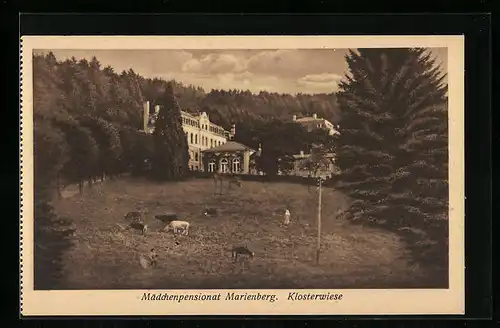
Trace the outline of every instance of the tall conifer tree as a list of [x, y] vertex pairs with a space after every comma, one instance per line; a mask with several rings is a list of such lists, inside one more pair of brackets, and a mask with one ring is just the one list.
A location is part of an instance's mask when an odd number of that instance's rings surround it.
[[156, 178], [162, 180], [177, 180], [185, 177], [188, 172], [188, 150], [187, 139], [182, 127], [181, 109], [174, 95], [173, 85], [169, 82], [163, 95], [158, 101], [160, 108], [155, 125], [153, 136], [155, 143], [155, 156], [153, 162], [153, 173]]
[[413, 48], [409, 49], [361, 49], [350, 51], [346, 58], [350, 71], [341, 83], [338, 99], [342, 115], [340, 134], [337, 139], [337, 163], [341, 171], [337, 185], [351, 197], [352, 205], [345, 215], [350, 219], [373, 223], [409, 232], [421, 239], [429, 240], [447, 255], [447, 248], [443, 247], [447, 237], [448, 169], [447, 85], [443, 84], [444, 74], [426, 49]]

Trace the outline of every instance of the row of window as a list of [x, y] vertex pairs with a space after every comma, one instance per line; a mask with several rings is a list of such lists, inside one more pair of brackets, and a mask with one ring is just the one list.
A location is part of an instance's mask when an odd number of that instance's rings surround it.
[[195, 120], [189, 118], [183, 117], [182, 116], [182, 120], [183, 124], [190, 125], [194, 127], [199, 127], [199, 122], [198, 122]]
[[[224, 135], [224, 130], [220, 128], [212, 126], [208, 124], [201, 124], [201, 129], [209, 131], [220, 135]], [[198, 128], [200, 127], [200, 123], [197, 121], [186, 117], [182, 117], [182, 120], [183, 124], [192, 126]]]
[[[225, 158], [222, 158], [219, 163], [219, 168], [221, 173], [227, 173], [229, 172], [228, 167], [229, 169], [229, 160]], [[239, 159], [237, 158], [236, 158], [231, 161], [232, 171], [232, 172], [237, 173], [241, 171], [241, 164]], [[216, 168], [216, 162], [215, 160], [211, 160], [208, 164], [208, 171], [210, 172], [214, 172]]]
[[[203, 146], [207, 146], [214, 147], [219, 146], [223, 144], [222, 141], [218, 140], [214, 140], [214, 139], [203, 136], [202, 135], [200, 139], [202, 147]], [[188, 140], [190, 144], [198, 144], [198, 136], [197, 134], [189, 133], [189, 138]], [[186, 136], [188, 136], [188, 134], [186, 131]]]

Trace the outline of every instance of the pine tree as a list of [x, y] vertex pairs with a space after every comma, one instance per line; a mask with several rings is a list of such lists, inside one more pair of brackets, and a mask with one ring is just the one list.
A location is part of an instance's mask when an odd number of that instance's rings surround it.
[[155, 123], [155, 128], [153, 135], [155, 146], [155, 155], [152, 163], [154, 178], [161, 180], [177, 180], [185, 177], [188, 172], [188, 162], [189, 158], [188, 150], [187, 139], [182, 127], [181, 110], [174, 95], [172, 83], [169, 83], [163, 95], [158, 101], [160, 108], [157, 119]]
[[447, 86], [443, 85], [444, 74], [426, 49], [359, 49], [346, 55], [350, 73], [340, 85], [338, 100], [342, 115], [340, 134], [337, 139], [337, 163], [341, 171], [337, 187], [347, 193], [353, 201], [346, 215], [350, 219], [379, 224], [399, 230], [403, 229], [422, 239], [446, 240], [448, 192], [447, 169]]

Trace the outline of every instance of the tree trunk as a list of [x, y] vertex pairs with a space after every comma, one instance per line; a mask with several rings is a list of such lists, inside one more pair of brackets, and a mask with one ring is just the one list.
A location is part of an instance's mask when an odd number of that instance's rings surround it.
[[79, 193], [82, 194], [83, 192], [84, 184], [84, 180], [80, 180], [79, 183]]

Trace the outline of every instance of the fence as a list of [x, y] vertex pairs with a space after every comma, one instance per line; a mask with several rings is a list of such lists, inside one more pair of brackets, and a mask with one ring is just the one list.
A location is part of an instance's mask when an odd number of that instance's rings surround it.
[[[317, 178], [291, 175], [265, 175], [243, 174], [233, 174], [244, 181], [269, 182], [281, 182], [301, 184], [308, 185], [317, 185]], [[191, 177], [199, 179], [206, 179], [211, 178], [211, 173], [205, 172], [191, 172]], [[329, 178], [324, 181], [322, 185], [326, 187], [334, 185], [334, 178]]]

